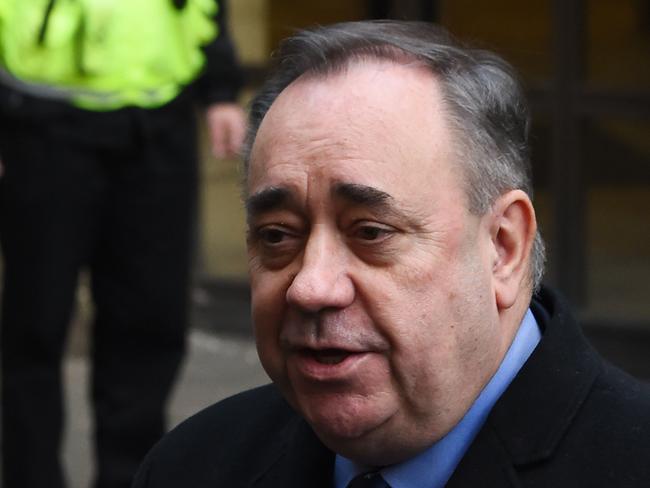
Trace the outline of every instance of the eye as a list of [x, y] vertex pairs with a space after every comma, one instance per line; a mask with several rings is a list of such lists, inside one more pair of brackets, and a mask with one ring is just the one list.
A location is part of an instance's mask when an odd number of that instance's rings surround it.
[[284, 225], [284, 223], [270, 223], [251, 227], [248, 233], [247, 243], [250, 254], [251, 262], [257, 263], [257, 265], [269, 270], [277, 270], [282, 268], [292, 262], [292, 261], [303, 245], [303, 232], [301, 228], [288, 225]]
[[296, 236], [294, 233], [283, 227], [275, 225], [267, 225], [255, 230], [254, 235], [255, 240], [262, 244], [270, 247], [277, 246]]
[[268, 244], [278, 244], [282, 242], [287, 236], [286, 232], [284, 232], [280, 229], [276, 228], [268, 228], [264, 229], [260, 229], [259, 236], [261, 240]]
[[391, 227], [375, 223], [365, 222], [361, 222], [355, 226], [353, 234], [355, 238], [369, 243], [382, 241], [390, 237], [396, 231]]

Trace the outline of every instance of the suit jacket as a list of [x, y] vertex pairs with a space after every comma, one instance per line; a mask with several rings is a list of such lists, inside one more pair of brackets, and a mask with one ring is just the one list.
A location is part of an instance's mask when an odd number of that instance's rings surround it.
[[[586, 341], [564, 303], [549, 290], [543, 289], [530, 305], [543, 333], [542, 341], [492, 410], [485, 424], [456, 469], [447, 487], [650, 487], [650, 388], [603, 361]], [[334, 456], [317, 438], [307, 423], [290, 408], [274, 386], [269, 385], [237, 395], [212, 406], [183, 423], [164, 438], [149, 454], [136, 477], [134, 488], [206, 488], [210, 487], [301, 488], [331, 488]]]

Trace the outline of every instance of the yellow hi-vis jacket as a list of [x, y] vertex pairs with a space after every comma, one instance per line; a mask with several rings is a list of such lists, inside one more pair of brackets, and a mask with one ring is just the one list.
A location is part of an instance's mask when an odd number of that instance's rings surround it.
[[0, 81], [38, 95], [66, 99], [78, 107], [94, 110], [110, 110], [129, 105], [150, 108], [160, 106], [171, 100], [199, 74], [205, 62], [201, 47], [216, 37], [218, 29], [214, 20], [218, 7], [215, 0], [0, 0]]

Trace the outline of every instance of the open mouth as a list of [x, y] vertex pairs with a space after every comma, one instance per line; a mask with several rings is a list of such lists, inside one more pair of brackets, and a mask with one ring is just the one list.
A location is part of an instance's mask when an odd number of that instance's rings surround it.
[[330, 365], [334, 365], [338, 364], [342, 362], [353, 353], [340, 349], [323, 349], [319, 350], [309, 349], [303, 352], [308, 355], [314, 359], [318, 362], [322, 364]]
[[309, 382], [337, 382], [346, 381], [357, 374], [367, 361], [370, 352], [366, 350], [352, 350], [333, 347], [313, 348], [306, 347], [295, 350], [290, 360], [290, 367], [297, 376]]

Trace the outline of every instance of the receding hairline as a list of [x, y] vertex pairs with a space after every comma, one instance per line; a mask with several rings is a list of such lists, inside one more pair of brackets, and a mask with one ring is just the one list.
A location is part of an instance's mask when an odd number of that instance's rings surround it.
[[[354, 64], [366, 61], [385, 62], [404, 65], [421, 66], [436, 78], [440, 72], [450, 68], [451, 62], [433, 63], [421, 46], [408, 45], [408, 36], [403, 37], [406, 43], [403, 47], [396, 44], [397, 40], [390, 37], [366, 39], [358, 38], [344, 49], [337, 49], [330, 45], [330, 50], [315, 55], [303, 56], [299, 55], [299, 49], [313, 47], [309, 41], [301, 35], [318, 35], [319, 30], [335, 30], [346, 23], [299, 32], [295, 38], [284, 39], [278, 52], [274, 53], [274, 58], [281, 62], [274, 67], [275, 72], [296, 73], [295, 78], [286, 81], [273, 96], [270, 104], [266, 106], [261, 117], [256, 118], [251, 110], [251, 124], [249, 128], [249, 136], [243, 152], [244, 170], [244, 177], [247, 177], [249, 159], [258, 131], [271, 108], [277, 99], [287, 88], [300, 79], [321, 79], [344, 71]], [[436, 39], [426, 41], [438, 42], [461, 58], [467, 54], [458, 41], [443, 29], [432, 30], [432, 25], [422, 22], [412, 22], [413, 25], [418, 25], [425, 33], [436, 36]], [[388, 26], [390, 21], [369, 21], [377, 27]], [[275, 81], [273, 75], [269, 81]], [[436, 81], [443, 82], [443, 77]], [[294, 44], [298, 44], [298, 51]]]
[[371, 54], [363, 53], [345, 58], [341, 62], [326, 68], [319, 66], [302, 73], [285, 86], [277, 95], [269, 106], [259, 124], [253, 144], [257, 139], [257, 135], [266, 117], [273, 109], [279, 99], [283, 98], [287, 91], [299, 84], [325, 82], [344, 75], [355, 68], [376, 65], [395, 66], [413, 70], [421, 73], [428, 77], [431, 84], [432, 93], [439, 93], [438, 100], [442, 108], [447, 109], [447, 105], [444, 98], [443, 80], [429, 67], [425, 61], [404, 51], [403, 55], [392, 58], [384, 57], [377, 57]]
[[370, 47], [359, 47], [349, 51], [342, 56], [329, 59], [325, 62], [314, 65], [302, 73], [296, 80], [304, 76], [319, 78], [323, 76], [334, 75], [343, 72], [353, 65], [375, 62], [376, 63], [388, 63], [406, 66], [412, 65], [426, 68], [430, 73], [435, 74], [431, 69], [424, 58], [397, 46], [386, 43]]
[[257, 135], [266, 117], [276, 103], [288, 89], [301, 83], [324, 81], [345, 74], [352, 68], [368, 64], [389, 65], [411, 68], [427, 74], [431, 77], [434, 87], [442, 81], [426, 62], [415, 55], [394, 46], [388, 46], [395, 56], [378, 56], [368, 52], [354, 52], [348, 56], [340, 59], [333, 63], [323, 63], [312, 67], [303, 72], [280, 90], [268, 107], [258, 125], [253, 143], [257, 140]]
[[[432, 116], [441, 120], [444, 127], [445, 137], [449, 145], [449, 150], [451, 155], [450, 168], [455, 174], [463, 188], [468, 182], [468, 176], [464, 167], [460, 151], [461, 145], [460, 136], [453, 126], [451, 119], [450, 110], [444, 94], [444, 80], [423, 60], [412, 54], [395, 47], [393, 50], [394, 56], [386, 57], [380, 57], [365, 52], [349, 56], [327, 69], [309, 69], [294, 79], [281, 90], [270, 105], [260, 123], [251, 147], [248, 162], [250, 166], [254, 161], [255, 148], [260, 140], [259, 136], [267, 118], [277, 107], [278, 100], [282, 104], [286, 102], [286, 92], [300, 84], [325, 83], [338, 77], [344, 76], [350, 71], [368, 66], [381, 66], [402, 68], [424, 76], [424, 84], [429, 86], [428, 90], [432, 97], [435, 108], [431, 110]], [[243, 188], [243, 198], [248, 198], [250, 170], [249, 166]], [[407, 86], [414, 80], [404, 77], [402, 85]], [[465, 205], [469, 206], [466, 187], [462, 193], [466, 200]]]

